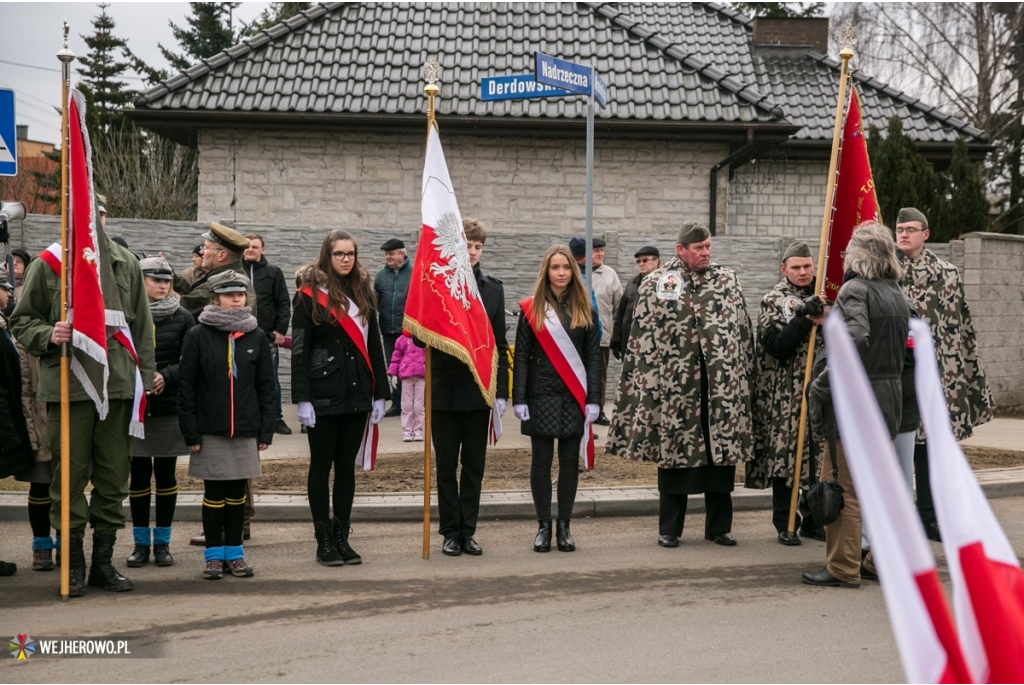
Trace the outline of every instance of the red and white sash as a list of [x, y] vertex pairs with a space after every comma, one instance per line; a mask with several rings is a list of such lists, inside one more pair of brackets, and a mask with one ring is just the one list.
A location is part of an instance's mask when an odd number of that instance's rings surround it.
[[[547, 303], [546, 308], [544, 329], [538, 332], [533, 317], [532, 306], [533, 298], [529, 297], [519, 303], [528, 324], [558, 374], [576, 400], [585, 419], [587, 388], [586, 369], [580, 356], [555, 310]], [[586, 424], [584, 439], [581, 443], [580, 454], [585, 471], [590, 471], [594, 466], [594, 458], [595, 450], [592, 424]]]
[[[108, 332], [114, 328], [112, 337], [128, 351], [135, 365], [135, 384], [129, 434], [134, 437], [144, 439], [144, 420], [147, 401], [144, 389], [138, 357], [130, 329], [126, 324], [113, 327], [108, 325]], [[59, 276], [62, 262], [60, 244], [54, 243], [38, 256]], [[69, 322], [73, 318], [69, 316]]]
[[[328, 310], [353, 342], [361, 354], [371, 377], [371, 399], [375, 388], [375, 376], [368, 352], [368, 324], [359, 323], [364, 320], [353, 300], [349, 298], [347, 314], [341, 314], [334, 308], [328, 307], [328, 294], [326, 289], [318, 286], [315, 297], [317, 304]], [[362, 466], [364, 471], [372, 471], [375, 467], [379, 437], [379, 428], [377, 424], [373, 424], [368, 417], [361, 444], [356, 457], [356, 464]], [[311, 286], [307, 284], [300, 289], [301, 293], [313, 298]]]

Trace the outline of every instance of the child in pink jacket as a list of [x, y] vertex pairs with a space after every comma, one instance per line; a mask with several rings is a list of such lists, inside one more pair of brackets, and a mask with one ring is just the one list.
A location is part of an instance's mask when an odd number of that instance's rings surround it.
[[425, 381], [425, 350], [415, 345], [408, 331], [403, 331], [403, 335], [397, 340], [387, 375], [398, 376], [402, 384], [402, 397], [401, 401], [403, 441], [423, 441]]

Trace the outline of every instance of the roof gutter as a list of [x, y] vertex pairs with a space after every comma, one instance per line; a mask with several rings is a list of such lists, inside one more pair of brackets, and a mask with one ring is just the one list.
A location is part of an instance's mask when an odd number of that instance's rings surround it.
[[710, 191], [708, 228], [712, 236], [716, 235], [716, 225], [718, 190], [717, 186], [718, 172], [725, 167], [729, 167], [738, 162], [744, 163], [751, 158], [755, 149], [754, 136], [754, 128], [748, 128], [746, 134], [747, 143], [742, 147], [732, 153], [713, 166], [710, 171]]

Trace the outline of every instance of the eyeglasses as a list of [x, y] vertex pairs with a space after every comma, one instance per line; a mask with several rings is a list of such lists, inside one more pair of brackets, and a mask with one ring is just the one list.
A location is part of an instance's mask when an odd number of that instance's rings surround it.
[[357, 251], [345, 252], [339, 251], [335, 251], [331, 253], [332, 258], [341, 261], [347, 261], [356, 259]]
[[638, 258], [635, 260], [638, 265], [644, 264], [655, 261], [655, 258], [651, 257], [645, 257], [641, 258]]
[[901, 228], [897, 227], [894, 232], [898, 235], [902, 234], [913, 235], [923, 231], [927, 229], [912, 227], [907, 227]]

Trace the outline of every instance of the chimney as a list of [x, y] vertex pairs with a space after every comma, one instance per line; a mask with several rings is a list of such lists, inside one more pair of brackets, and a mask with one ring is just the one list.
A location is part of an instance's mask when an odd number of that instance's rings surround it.
[[754, 43], [756, 48], [799, 48], [803, 50], [810, 49], [823, 54], [827, 54], [828, 44], [829, 18], [785, 17], [781, 18], [757, 17], [754, 20]]
[[28, 125], [16, 125], [16, 140], [28, 140]]

